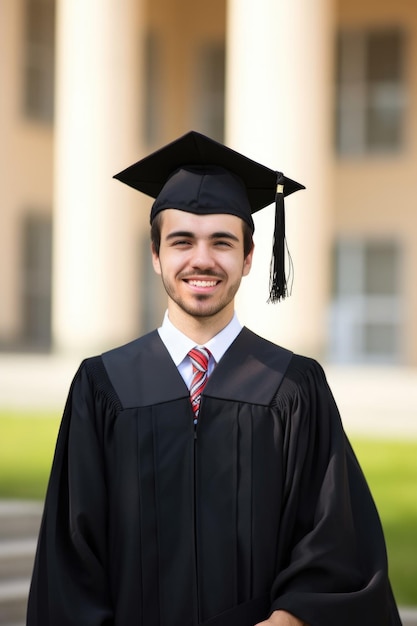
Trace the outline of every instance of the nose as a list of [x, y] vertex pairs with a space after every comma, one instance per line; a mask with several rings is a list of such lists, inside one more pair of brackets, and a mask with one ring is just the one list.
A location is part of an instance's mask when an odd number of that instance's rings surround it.
[[191, 260], [191, 265], [196, 269], [204, 270], [213, 268], [215, 266], [215, 262], [210, 245], [205, 242], [199, 242], [194, 248], [193, 252], [193, 256]]

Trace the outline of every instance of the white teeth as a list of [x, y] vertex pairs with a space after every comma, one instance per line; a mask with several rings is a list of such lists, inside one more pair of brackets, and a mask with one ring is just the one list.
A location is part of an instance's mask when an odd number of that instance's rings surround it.
[[216, 285], [217, 281], [197, 280], [190, 280], [189, 283], [190, 285], [198, 287], [213, 287]]

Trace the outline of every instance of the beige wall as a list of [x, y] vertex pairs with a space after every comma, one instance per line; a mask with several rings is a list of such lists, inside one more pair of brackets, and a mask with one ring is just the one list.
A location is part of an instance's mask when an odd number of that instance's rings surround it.
[[403, 320], [403, 351], [405, 363], [417, 365], [417, 297], [415, 272], [417, 268], [417, 80], [417, 4], [408, 0], [384, 1], [339, 0], [339, 23], [341, 27], [400, 26], [407, 34], [407, 64], [406, 68], [407, 102], [407, 113], [405, 123], [405, 149], [398, 154], [360, 158], [343, 157], [335, 161], [334, 235], [358, 235], [383, 239], [393, 237], [401, 242], [404, 252], [402, 263], [402, 289], [405, 305]]
[[22, 322], [21, 292], [21, 224], [28, 211], [41, 213], [50, 212], [52, 205], [52, 178], [53, 164], [51, 127], [29, 123], [22, 117], [22, 84], [21, 80], [23, 63], [23, 0], [0, 0], [0, 82], [2, 89], [0, 100], [0, 135], [1, 139], [0, 162], [0, 187], [1, 191], [0, 228], [0, 342], [5, 343], [14, 340], [19, 334]]

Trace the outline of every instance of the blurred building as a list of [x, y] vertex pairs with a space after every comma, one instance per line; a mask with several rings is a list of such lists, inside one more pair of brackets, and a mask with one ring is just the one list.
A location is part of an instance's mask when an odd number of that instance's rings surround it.
[[413, 276], [417, 265], [417, 73], [417, 4], [409, 0], [210, 0], [0, 0], [0, 349], [6, 350], [92, 353], [128, 340], [160, 324], [166, 300], [150, 264], [148, 211], [151, 201], [112, 179], [113, 174], [189, 129], [199, 130], [304, 183], [308, 189], [287, 199], [287, 239], [294, 267], [292, 297], [278, 306], [266, 305], [273, 213], [268, 209], [256, 218], [256, 262], [238, 300], [239, 317], [252, 329], [295, 350], [339, 362], [417, 365], [417, 292]]

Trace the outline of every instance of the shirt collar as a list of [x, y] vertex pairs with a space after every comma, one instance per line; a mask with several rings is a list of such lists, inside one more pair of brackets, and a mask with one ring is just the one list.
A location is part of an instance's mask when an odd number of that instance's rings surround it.
[[[192, 348], [196, 345], [194, 341], [188, 337], [173, 325], [168, 316], [168, 311], [166, 311], [162, 324], [158, 331], [161, 338], [177, 367], [184, 359]], [[211, 353], [217, 364], [223, 355], [241, 331], [242, 327], [235, 312], [233, 317], [227, 326], [207, 342], [204, 345]]]

